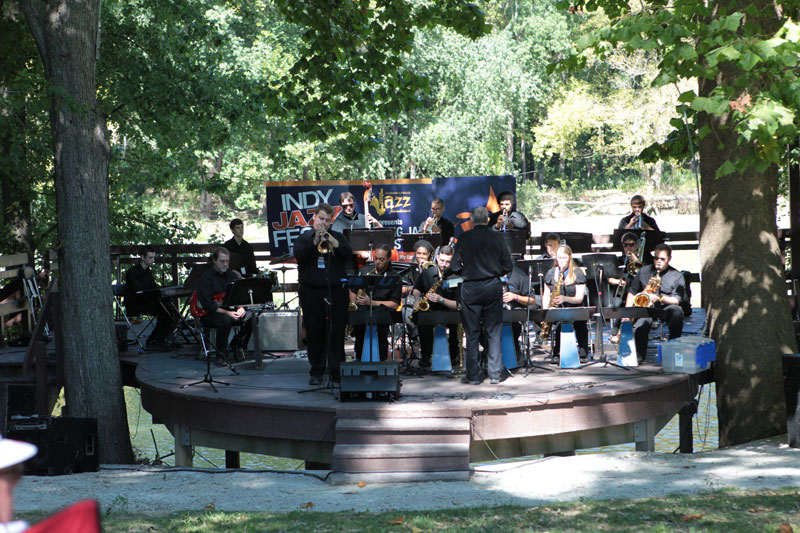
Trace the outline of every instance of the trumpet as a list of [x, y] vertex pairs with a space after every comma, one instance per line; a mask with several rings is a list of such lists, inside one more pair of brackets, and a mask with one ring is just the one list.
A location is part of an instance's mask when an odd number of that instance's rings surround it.
[[330, 235], [326, 232], [320, 236], [320, 240], [317, 246], [317, 251], [321, 254], [327, 254], [332, 252], [333, 247], [330, 241]]
[[508, 214], [506, 209], [504, 209], [502, 210], [503, 222], [502, 231], [504, 231], [505, 232], [507, 228], [507, 222]]
[[424, 227], [424, 233], [440, 233], [441, 230], [438, 224], [441, 218], [440, 216], [435, 216], [432, 211], [430, 218], [432, 222]]

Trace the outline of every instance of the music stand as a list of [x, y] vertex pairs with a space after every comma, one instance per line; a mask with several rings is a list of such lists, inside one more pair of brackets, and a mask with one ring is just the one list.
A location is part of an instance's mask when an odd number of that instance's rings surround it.
[[273, 307], [272, 286], [271, 278], [244, 278], [229, 284], [222, 305], [226, 307], [244, 307], [250, 311], [254, 311], [249, 318], [252, 324], [251, 335], [254, 335], [254, 351], [252, 363], [252, 368], [259, 371], [264, 368], [261, 348], [259, 326], [259, 317], [266, 308]]
[[358, 228], [351, 231], [349, 238], [351, 249], [355, 251], [369, 250], [371, 252], [377, 247], [382, 244], [386, 244], [390, 249], [394, 247], [395, 230], [392, 228], [382, 228], [372, 229]]
[[517, 229], [508, 229], [505, 231], [497, 231], [501, 234], [505, 244], [508, 248], [511, 254], [514, 255], [524, 256], [526, 249], [528, 237], [529, 235], [527, 230]]
[[[392, 289], [396, 284], [401, 282], [401, 278], [396, 276], [372, 275], [365, 275], [363, 276], [353, 276], [346, 279], [344, 285], [348, 289], [357, 293], [360, 289], [369, 294], [370, 300], [366, 321], [358, 322], [352, 320], [363, 320], [358, 310], [350, 312], [351, 324], [359, 325], [363, 324], [367, 326], [387, 325], [392, 323], [390, 314], [388, 309], [380, 309], [376, 310], [372, 302], [375, 288]], [[373, 361], [372, 344], [370, 341], [370, 355], [369, 360]], [[365, 313], [362, 309], [360, 313]], [[360, 354], [356, 354], [357, 359]]]
[[442, 245], [442, 237], [441, 233], [404, 233], [401, 237], [401, 251], [406, 252], [415, 252], [414, 244], [420, 240], [424, 240], [430, 243], [433, 247], [435, 249]]

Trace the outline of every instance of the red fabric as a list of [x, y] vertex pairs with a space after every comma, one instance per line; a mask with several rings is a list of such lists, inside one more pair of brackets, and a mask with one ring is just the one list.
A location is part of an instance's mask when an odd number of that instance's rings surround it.
[[94, 500], [84, 500], [64, 509], [61, 511], [30, 527], [27, 531], [31, 533], [99, 533], [102, 531], [100, 522], [99, 509], [98, 503]]

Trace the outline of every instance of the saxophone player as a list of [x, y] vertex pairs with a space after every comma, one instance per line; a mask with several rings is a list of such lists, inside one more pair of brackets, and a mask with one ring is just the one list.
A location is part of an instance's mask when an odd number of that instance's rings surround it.
[[441, 233], [443, 245], [450, 243], [450, 239], [454, 236], [454, 224], [443, 216], [445, 205], [444, 201], [440, 198], [436, 198], [431, 203], [431, 215], [419, 225], [418, 230], [421, 233]]
[[[383, 276], [389, 278], [398, 278], [397, 282], [391, 287], [376, 287], [371, 295], [361, 290], [357, 292], [349, 291], [351, 305], [355, 304], [358, 309], [367, 309], [371, 306], [374, 308], [382, 306], [391, 311], [397, 310], [401, 300], [401, 285], [399, 281], [399, 276], [391, 267], [391, 250], [386, 244], [381, 244], [374, 251], [374, 265], [363, 266], [359, 274]], [[377, 324], [377, 332], [380, 360], [385, 361], [388, 357], [388, 339], [390, 324]], [[352, 325], [352, 332], [355, 339], [355, 348], [356, 358], [360, 356], [364, 341], [366, 325]]]
[[[556, 258], [553, 266], [546, 274], [544, 278], [543, 308], [562, 307], [579, 307], [583, 305], [586, 287], [586, 277], [581, 268], [576, 266], [571, 248], [565, 244], [561, 244], [556, 251]], [[588, 329], [586, 321], [575, 321], [573, 324], [578, 344], [580, 359], [584, 362], [588, 356]], [[561, 325], [559, 324], [555, 331], [556, 335], [553, 348], [553, 353], [556, 357], [560, 357], [560, 335]]]
[[[662, 243], [657, 245], [654, 250], [654, 264], [644, 266], [631, 282], [630, 289], [627, 295], [626, 306], [633, 307], [636, 296], [644, 291], [648, 287], [658, 287], [649, 294], [652, 307], [665, 310], [670, 339], [681, 337], [684, 316], [684, 312], [681, 306], [681, 302], [685, 294], [685, 280], [682, 273], [670, 265], [672, 250], [669, 245]], [[652, 322], [652, 317], [638, 319], [634, 326], [634, 335], [638, 360], [641, 364], [645, 360], [648, 340]], [[660, 278], [660, 282], [650, 284], [651, 278]]]
[[[440, 282], [443, 275], [445, 280], [454, 277], [448, 273], [454, 250], [450, 245], [444, 245], [439, 251], [436, 261], [436, 267], [426, 268], [417, 279], [413, 292], [418, 301], [424, 297], [428, 303], [430, 310], [458, 310], [458, 287], [445, 289]], [[434, 325], [418, 326], [420, 341], [420, 368], [424, 370], [430, 370], [432, 362], [433, 343], [434, 337]], [[448, 324], [448, 341], [451, 360], [451, 366], [455, 369], [460, 366], [461, 333], [458, 324]]]

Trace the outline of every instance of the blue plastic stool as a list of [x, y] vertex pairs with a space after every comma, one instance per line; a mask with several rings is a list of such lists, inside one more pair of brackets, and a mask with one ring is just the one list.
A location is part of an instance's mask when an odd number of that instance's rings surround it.
[[617, 364], [621, 366], [632, 367], [638, 366], [638, 356], [637, 358], [632, 322], [630, 321], [622, 321], [620, 328], [620, 334]]
[[574, 330], [573, 323], [562, 323], [560, 335], [560, 368], [580, 368], [580, 360], [578, 352], [577, 340]]
[[502, 364], [506, 369], [511, 370], [519, 367], [518, 366], [517, 357], [513, 339], [513, 332], [510, 324], [503, 324], [502, 327], [501, 339], [502, 347]]
[[376, 326], [366, 326], [364, 342], [362, 349], [361, 362], [380, 362], [380, 356], [378, 344]]
[[439, 325], [434, 328], [433, 354], [431, 371], [438, 372], [448, 372], [452, 371], [452, 367], [449, 348], [448, 340], [446, 332], [446, 327], [442, 325]]

